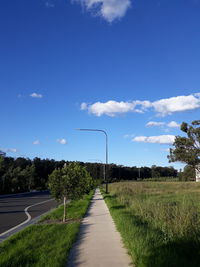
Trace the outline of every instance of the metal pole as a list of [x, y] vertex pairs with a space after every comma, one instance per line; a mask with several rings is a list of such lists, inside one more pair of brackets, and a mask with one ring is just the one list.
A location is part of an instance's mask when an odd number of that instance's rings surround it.
[[104, 166], [105, 166], [104, 169], [105, 167], [104, 176], [104, 180], [106, 184], [106, 193], [108, 193], [108, 187], [107, 174], [108, 158], [108, 137], [106, 131], [99, 129], [77, 129], [75, 130], [86, 131], [96, 131], [104, 133], [106, 138], [106, 148], [105, 146], [106, 152], [106, 162]]
[[106, 132], [104, 130], [104, 133], [106, 137], [106, 158], [105, 173], [105, 177], [106, 189], [106, 193], [108, 193], [108, 183], [107, 179], [108, 181], [107, 176], [108, 161], [108, 137]]

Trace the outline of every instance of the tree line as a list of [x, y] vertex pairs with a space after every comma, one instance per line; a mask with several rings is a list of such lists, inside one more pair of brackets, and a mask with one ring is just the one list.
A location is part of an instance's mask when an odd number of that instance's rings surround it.
[[[180, 129], [184, 132], [186, 136], [175, 136], [174, 147], [170, 149], [170, 155], [168, 156], [169, 162], [174, 162], [179, 161], [187, 164], [185, 167], [183, 172], [177, 172], [177, 170], [172, 167], [163, 167], [154, 165], [151, 167], [141, 167], [139, 168], [135, 166], [131, 167], [113, 164], [108, 164], [106, 167], [106, 181], [111, 182], [126, 180], [141, 180], [150, 178], [169, 177], [179, 177], [179, 180], [195, 180], [196, 172], [200, 172], [200, 120], [192, 121], [191, 125], [185, 122], [182, 123]], [[28, 158], [19, 157], [17, 158], [7, 157], [5, 152], [0, 151], [0, 194], [13, 193], [35, 190], [42, 190], [48, 188], [48, 177], [54, 170], [61, 169], [66, 165], [68, 165], [72, 162], [61, 160], [63, 161], [56, 161], [52, 159], [41, 159], [37, 157], [32, 160]], [[86, 168], [92, 178], [96, 180], [103, 180], [105, 169], [105, 165], [101, 163], [89, 163], [79, 162], [79, 165]]]
[[[48, 177], [54, 170], [63, 168], [63, 166], [72, 163], [69, 161], [58, 161], [51, 159], [41, 159], [37, 157], [32, 160], [28, 158], [19, 157], [17, 158], [7, 157], [6, 154], [1, 152], [0, 155], [0, 194], [17, 193], [21, 192], [25, 192], [33, 190], [43, 190], [48, 188]], [[139, 168], [135, 166], [131, 167], [113, 164], [108, 164], [106, 167], [106, 176], [108, 182], [112, 182], [126, 180], [133, 180], [149, 178], [154, 177], [177, 177], [177, 171], [172, 167], [163, 167], [154, 165], [151, 167], [143, 167]], [[98, 180], [103, 180], [104, 176], [104, 164], [101, 163], [79, 162], [81, 166], [85, 167], [93, 179]]]

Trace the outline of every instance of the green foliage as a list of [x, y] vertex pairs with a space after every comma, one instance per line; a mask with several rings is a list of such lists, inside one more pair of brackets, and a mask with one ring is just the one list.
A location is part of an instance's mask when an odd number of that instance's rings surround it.
[[[43, 190], [48, 188], [48, 176], [56, 169], [62, 169], [65, 164], [67, 165], [74, 162], [49, 160], [51, 159], [41, 159], [37, 157], [32, 160], [25, 158], [20, 157], [15, 159], [11, 157], [6, 157], [5, 153], [0, 153], [0, 194], [12, 193], [25, 192], [32, 190]], [[107, 178], [109, 182], [115, 181], [130, 180], [137, 180], [138, 178], [142, 179], [154, 177], [177, 177], [177, 171], [172, 167], [163, 167], [154, 165], [150, 168], [146, 167], [137, 168], [136, 166], [130, 167], [120, 165], [112, 164], [107, 164]], [[88, 172], [93, 179], [93, 181], [89, 181], [87, 178], [87, 183], [95, 183], [95, 186], [102, 183], [104, 175], [104, 163], [89, 163], [79, 162], [80, 166], [85, 167]], [[85, 186], [85, 182], [83, 185]]]
[[180, 172], [179, 175], [179, 180], [182, 181], [194, 181], [196, 180], [195, 169], [193, 166], [188, 165], [187, 164], [184, 168], [183, 172]]
[[49, 188], [51, 192], [51, 193], [56, 199], [60, 200], [64, 197], [71, 200], [75, 199], [79, 199], [86, 193], [90, 192], [90, 191], [93, 187], [93, 181], [86, 169], [79, 164], [75, 162], [73, 162], [66, 165], [61, 169], [54, 170], [50, 176], [49, 177]]
[[[142, 179], [154, 177], [165, 177], [169, 176], [170, 177], [176, 177], [177, 175], [177, 171], [172, 167], [165, 167], [153, 165], [150, 169], [150, 167], [141, 167], [139, 168], [135, 166], [131, 167], [120, 165], [112, 164], [108, 164], [107, 167], [107, 178], [109, 182], [112, 182], [126, 180], [137, 180], [138, 178]], [[99, 180], [103, 181], [103, 177], [104, 164], [96, 163], [80, 163], [84, 166], [86, 166], [86, 168], [91, 175], [95, 180], [99, 179]]]
[[36, 158], [32, 160], [25, 158], [20, 157], [15, 159], [10, 157], [6, 157], [6, 156], [0, 153], [0, 194], [12, 193], [25, 192], [29, 191], [33, 189], [39, 190], [43, 189], [47, 189], [47, 184], [48, 176], [54, 169], [59, 167], [63, 167], [65, 162], [61, 161], [57, 162], [53, 160]]
[[65, 165], [62, 169], [54, 170], [50, 176], [49, 177], [49, 188], [51, 192], [51, 193], [55, 199], [59, 200], [63, 199], [64, 203], [63, 216], [63, 220], [65, 223], [66, 219], [66, 199], [72, 200], [79, 199], [85, 194], [89, 193], [90, 191], [93, 187], [93, 181], [87, 170], [78, 163], [74, 162]]
[[192, 125], [188, 125], [185, 121], [181, 125], [181, 130], [187, 134], [187, 137], [176, 136], [174, 143], [175, 149], [170, 149], [170, 154], [168, 157], [169, 161], [172, 162], [179, 161], [187, 164], [196, 168], [200, 162], [200, 120], [192, 121]]
[[58, 200], [62, 199], [63, 195], [63, 188], [64, 190], [62, 183], [62, 173], [61, 169], [57, 169], [53, 171], [51, 175], [50, 173], [49, 180], [49, 187], [51, 191], [51, 193], [54, 197], [54, 198]]

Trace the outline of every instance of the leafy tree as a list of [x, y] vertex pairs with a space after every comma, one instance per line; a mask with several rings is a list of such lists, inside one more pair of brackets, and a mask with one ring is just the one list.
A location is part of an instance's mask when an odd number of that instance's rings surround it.
[[152, 173], [151, 168], [147, 167], [141, 167], [140, 170], [140, 178], [144, 179], [142, 178], [148, 178], [152, 177]]
[[184, 181], [195, 181], [195, 175], [196, 177], [195, 172], [195, 171], [194, 167], [190, 166], [191, 165], [186, 165], [184, 168], [183, 172], [180, 172], [179, 175], [179, 180]]
[[12, 192], [11, 173], [12, 172], [11, 169], [13, 169], [13, 165], [14, 159], [10, 157], [8, 157], [0, 156], [0, 192], [3, 193], [8, 193]]
[[68, 199], [72, 200], [76, 199], [80, 199], [83, 195], [84, 194], [89, 192], [93, 186], [93, 181], [86, 169], [79, 164], [75, 162], [73, 162], [66, 165], [61, 169], [55, 169], [49, 177], [49, 187], [51, 191], [51, 194], [58, 200], [62, 200], [63, 198], [64, 203], [64, 207], [63, 220], [65, 223], [66, 219], [66, 200]]
[[24, 183], [25, 185], [23, 186], [27, 189], [24, 190], [32, 191], [30, 190], [34, 188], [35, 172], [35, 167], [33, 164], [29, 166], [25, 166], [27, 167], [20, 172], [22, 173], [20, 173], [23, 178]]
[[32, 160], [21, 157], [19, 157], [15, 159], [14, 163], [14, 167], [20, 167], [21, 169], [25, 169], [27, 165], [31, 165], [31, 161]]
[[160, 173], [161, 169], [155, 165], [152, 165], [151, 169], [152, 173], [152, 178], [156, 178], [154, 177], [158, 178], [156, 177], [161, 177], [161, 174]]
[[184, 121], [181, 125], [181, 130], [188, 135], [187, 136], [187, 137], [176, 136], [175, 139], [174, 143], [175, 149], [170, 149], [170, 155], [168, 156], [169, 162], [173, 162], [178, 161], [185, 163], [190, 166], [200, 171], [200, 124], [200, 120], [195, 120], [197, 121], [193, 121], [191, 125], [189, 125], [185, 122]]

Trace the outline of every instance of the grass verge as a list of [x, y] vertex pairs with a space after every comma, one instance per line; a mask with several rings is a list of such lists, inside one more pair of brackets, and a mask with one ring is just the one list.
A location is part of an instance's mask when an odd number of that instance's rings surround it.
[[32, 267], [30, 266], [38, 267], [64, 267], [66, 264], [70, 249], [75, 241], [80, 227], [81, 219], [85, 214], [88, 208], [91, 199], [93, 195], [93, 191], [88, 195], [84, 196], [83, 199], [77, 201], [73, 201], [68, 204], [67, 211], [68, 211], [67, 218], [68, 218], [67, 223], [59, 223], [62, 219], [63, 211], [63, 207], [61, 206], [52, 212], [43, 217], [37, 225], [33, 225], [26, 228], [22, 231], [16, 234], [7, 240], [0, 244], [0, 267]]
[[199, 216], [199, 201], [196, 203], [195, 207], [188, 206], [190, 202], [185, 200], [190, 196], [199, 200], [199, 195], [197, 194], [199, 189], [189, 184], [184, 185], [180, 182], [180, 186], [186, 188], [181, 188], [180, 192], [178, 191], [179, 185], [178, 183], [174, 185], [168, 183], [164, 184], [153, 183], [147, 182], [147, 184], [143, 183], [128, 183], [109, 185], [110, 194], [107, 194], [103, 191], [104, 198], [108, 206], [117, 228], [121, 235], [124, 243], [136, 267], [195, 267], [200, 266], [200, 253], [199, 249], [200, 243]]

